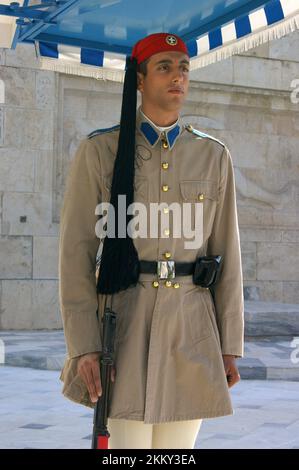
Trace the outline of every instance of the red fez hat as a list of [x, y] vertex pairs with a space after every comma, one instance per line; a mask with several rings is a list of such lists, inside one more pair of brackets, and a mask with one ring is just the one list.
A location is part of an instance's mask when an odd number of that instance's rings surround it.
[[182, 39], [176, 35], [167, 33], [156, 33], [148, 36], [138, 41], [135, 45], [132, 52], [131, 57], [136, 59], [138, 64], [139, 64], [153, 55], [160, 52], [172, 51], [176, 51], [184, 53], [189, 56], [188, 50], [186, 45]]

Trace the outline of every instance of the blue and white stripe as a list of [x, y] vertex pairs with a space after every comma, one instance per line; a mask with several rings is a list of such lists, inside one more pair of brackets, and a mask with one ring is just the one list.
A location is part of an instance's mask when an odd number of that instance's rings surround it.
[[196, 44], [196, 48], [192, 45], [196, 52], [193, 56], [199, 56], [207, 53], [219, 47], [230, 44], [251, 34], [266, 28], [285, 19], [289, 16], [296, 14], [299, 14], [299, 4], [298, 0], [274, 0], [268, 2], [266, 6], [246, 15], [244, 15], [225, 25], [215, 29], [195, 40]]
[[[269, 28], [275, 26], [279, 27], [279, 23], [289, 18], [297, 17], [296, 25], [299, 29], [299, 0], [273, 0], [268, 2], [265, 6], [238, 18], [197, 38], [188, 41], [187, 45], [191, 60], [191, 69], [201, 65], [200, 59], [226, 47], [232, 46], [243, 39], [249, 38], [255, 34], [261, 34]], [[37, 54], [40, 56], [55, 59], [59, 59], [73, 65], [84, 65], [123, 72], [125, 69], [126, 55], [103, 51], [81, 48], [59, 44], [53, 44], [41, 42], [36, 42]], [[227, 52], [228, 56], [236, 52], [236, 48], [233, 48]], [[192, 67], [192, 63], [196, 66]]]
[[54, 59], [58, 59], [70, 62], [70, 63], [94, 66], [99, 67], [105, 67], [120, 70], [125, 70], [126, 55], [97, 50], [64, 45], [62, 44], [46, 43], [40, 41], [38, 44], [40, 56]]

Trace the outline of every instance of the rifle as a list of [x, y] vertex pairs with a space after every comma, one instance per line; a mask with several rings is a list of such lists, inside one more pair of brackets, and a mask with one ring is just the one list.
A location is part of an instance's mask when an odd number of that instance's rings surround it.
[[113, 365], [113, 360], [114, 344], [116, 325], [116, 315], [109, 307], [105, 307], [104, 313], [102, 318], [103, 328], [103, 345], [100, 362], [100, 371], [102, 390], [102, 395], [99, 397], [95, 407], [93, 425], [92, 449], [108, 449], [108, 441], [110, 434], [107, 428], [107, 422], [109, 402], [109, 395], [111, 375], [111, 369]]

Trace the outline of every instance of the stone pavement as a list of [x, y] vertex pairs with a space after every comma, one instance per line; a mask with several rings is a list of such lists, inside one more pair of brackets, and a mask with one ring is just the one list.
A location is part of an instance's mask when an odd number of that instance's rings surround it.
[[[90, 449], [93, 411], [68, 400], [61, 395], [61, 384], [58, 371], [50, 371], [6, 366], [2, 365], [0, 369], [0, 449], [27, 449], [31, 448], [64, 449], [68, 448]], [[211, 449], [218, 448], [235, 449], [239, 448], [254, 449], [299, 448], [299, 382], [269, 380], [265, 381], [255, 380], [241, 380], [231, 391], [235, 413], [231, 416], [204, 420], [194, 448]]]
[[[274, 379], [299, 381], [299, 334], [298, 337], [298, 342], [294, 336], [286, 336], [248, 337], [245, 343], [245, 356], [238, 363], [241, 376], [244, 379]], [[65, 356], [65, 345], [63, 332], [60, 330], [56, 331], [4, 331], [0, 332], [0, 338], [4, 342], [5, 348], [5, 364], [13, 366], [30, 367], [37, 369], [56, 370], [60, 370], [63, 364]], [[291, 361], [292, 355], [298, 357], [297, 362]]]

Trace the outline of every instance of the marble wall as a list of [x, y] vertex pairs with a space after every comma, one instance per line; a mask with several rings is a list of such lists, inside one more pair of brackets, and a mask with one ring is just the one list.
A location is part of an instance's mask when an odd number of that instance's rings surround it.
[[[68, 169], [80, 140], [93, 129], [115, 125], [120, 114], [121, 84], [40, 70], [32, 47], [19, 45], [16, 50], [0, 49], [0, 82], [5, 84], [5, 99], [0, 102], [0, 329], [49, 329], [62, 328], [58, 300], [58, 249], [59, 215]], [[299, 77], [299, 33], [294, 33], [288, 37], [231, 59], [192, 72], [189, 95], [183, 110], [184, 119], [225, 142], [229, 147], [234, 161], [242, 251], [245, 299], [299, 303], [299, 105], [291, 102], [292, 82]]]

